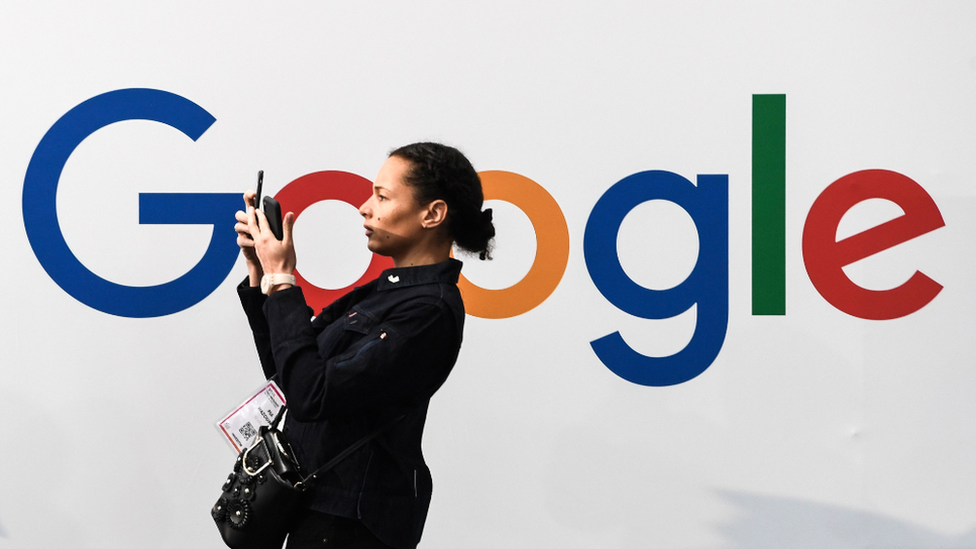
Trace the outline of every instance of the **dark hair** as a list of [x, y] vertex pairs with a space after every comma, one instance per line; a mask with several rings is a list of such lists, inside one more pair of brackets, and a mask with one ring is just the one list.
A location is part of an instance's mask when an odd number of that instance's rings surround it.
[[480, 260], [489, 259], [495, 230], [492, 221], [491, 209], [482, 210], [484, 198], [480, 178], [468, 159], [455, 148], [438, 143], [422, 142], [399, 147], [388, 155], [410, 161], [411, 167], [405, 177], [405, 183], [413, 188], [417, 201], [424, 204], [440, 199], [448, 205], [446, 224], [448, 233], [461, 249], [468, 252], [479, 254]]

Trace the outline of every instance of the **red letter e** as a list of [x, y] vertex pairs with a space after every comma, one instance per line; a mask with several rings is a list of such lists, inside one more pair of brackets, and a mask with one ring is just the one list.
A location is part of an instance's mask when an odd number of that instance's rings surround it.
[[[896, 172], [884, 170], [865, 170], [846, 175], [828, 186], [815, 201], [808, 215], [803, 234], [802, 247], [805, 264], [810, 279], [820, 294], [837, 309], [859, 318], [877, 320], [900, 318], [915, 312], [933, 300], [943, 287], [932, 279], [918, 271], [905, 283], [893, 289], [881, 291], [868, 290], [853, 283], [841, 269], [845, 266], [946, 225], [940, 211], [928, 193], [912, 179]], [[836, 241], [837, 228], [844, 214], [857, 203], [874, 198], [889, 200], [902, 208], [904, 215], [840, 241]]]

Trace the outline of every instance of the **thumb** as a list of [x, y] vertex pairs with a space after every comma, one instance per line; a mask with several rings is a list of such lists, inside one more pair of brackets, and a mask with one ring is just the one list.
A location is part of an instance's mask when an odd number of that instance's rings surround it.
[[292, 241], [293, 228], [296, 216], [293, 212], [287, 212], [284, 217], [283, 222], [283, 241]]

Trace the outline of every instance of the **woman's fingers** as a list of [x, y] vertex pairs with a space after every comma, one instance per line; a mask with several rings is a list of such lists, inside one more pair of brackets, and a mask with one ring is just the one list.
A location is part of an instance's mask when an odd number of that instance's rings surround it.
[[292, 232], [295, 220], [295, 216], [293, 212], [287, 212], [284, 217], [283, 222], [283, 242], [293, 242], [292, 236], [293, 232]]
[[264, 233], [270, 229], [267, 219], [263, 211], [255, 208], [256, 223], [259, 229], [259, 232]]
[[245, 223], [239, 222], [235, 224], [235, 231], [241, 236], [243, 236], [250, 240], [251, 236], [249, 232], [249, 226]]
[[258, 204], [255, 204], [256, 198], [256, 192], [253, 190], [249, 190], [244, 193], [243, 197], [246, 207], [250, 206], [255, 208]]
[[260, 227], [256, 215], [256, 210], [252, 206], [248, 206], [246, 215], [247, 219], [248, 232], [252, 235], [253, 238], [257, 238], [260, 233]]
[[254, 249], [254, 241], [245, 233], [239, 233], [237, 239], [237, 243], [239, 247], [249, 249]]
[[235, 231], [240, 235], [246, 236], [250, 240], [250, 236], [248, 222], [248, 214], [243, 211], [237, 211], [235, 215], [236, 224], [235, 225]]
[[[238, 211], [235, 215], [236, 222], [235, 230], [238, 234], [237, 244], [244, 250], [246, 257], [253, 257], [265, 272], [293, 272], [296, 262], [294, 247], [292, 239], [295, 216], [293, 212], [288, 212], [283, 218], [283, 238], [279, 242], [270, 229], [267, 218], [264, 213], [249, 203], [245, 211]], [[253, 201], [254, 195], [253, 191], [249, 191], [244, 194], [245, 202]]]
[[246, 209], [235, 212], [235, 230], [237, 234], [237, 244], [240, 248], [249, 266], [249, 282], [252, 287], [258, 285], [261, 274], [260, 262], [256, 253], [255, 242], [251, 234], [256, 234], [257, 227], [252, 222], [254, 217], [252, 211], [256, 196], [255, 191], [249, 190], [244, 193], [243, 197]]

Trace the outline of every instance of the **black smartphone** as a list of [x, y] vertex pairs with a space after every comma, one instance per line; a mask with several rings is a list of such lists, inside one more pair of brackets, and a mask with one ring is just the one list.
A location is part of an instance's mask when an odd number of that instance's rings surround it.
[[279, 202], [275, 199], [271, 197], [264, 197], [262, 202], [263, 179], [264, 175], [263, 170], [259, 170], [254, 204], [255, 208], [262, 206], [270, 229], [278, 240], [282, 240], [283, 234], [281, 208]]
[[270, 229], [278, 240], [282, 240], [283, 236], [282, 217], [281, 208], [279, 202], [275, 199], [267, 195], [263, 200], [263, 209]]
[[259, 208], [262, 192], [263, 182], [263, 178], [264, 174], [263, 170], [258, 170], [257, 181], [256, 194], [253, 205], [255, 208]]

